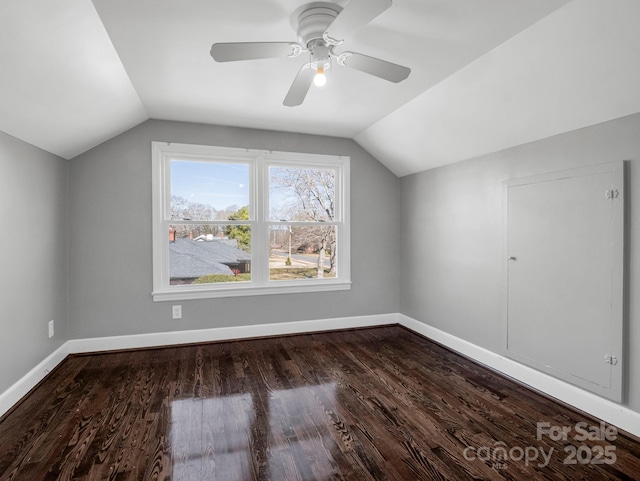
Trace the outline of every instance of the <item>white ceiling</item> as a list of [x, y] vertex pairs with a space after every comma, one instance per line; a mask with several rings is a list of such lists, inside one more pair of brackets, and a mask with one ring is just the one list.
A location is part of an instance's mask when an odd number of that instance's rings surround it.
[[[346, 41], [343, 48], [408, 66], [413, 71], [406, 81], [396, 85], [351, 69], [334, 66], [329, 72], [327, 87], [311, 89], [302, 107], [283, 107], [282, 101], [304, 58], [259, 60], [247, 62], [215, 63], [208, 53], [213, 42], [297, 41], [290, 16], [308, 0], [16, 0], [0, 2], [0, 130], [65, 158], [71, 158], [149, 118], [208, 123], [338, 136], [352, 138], [400, 176], [502, 149], [640, 111], [640, 0], [395, 0], [392, 7]], [[334, 0], [344, 7], [348, 0]]]

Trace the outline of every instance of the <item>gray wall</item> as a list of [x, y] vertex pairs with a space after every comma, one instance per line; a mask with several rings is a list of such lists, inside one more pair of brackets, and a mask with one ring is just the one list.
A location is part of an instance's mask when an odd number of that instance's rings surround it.
[[633, 410], [640, 411], [640, 306], [637, 294], [640, 277], [640, 258], [636, 247], [640, 244], [640, 115], [634, 115], [452, 165], [400, 178], [402, 219], [400, 312], [406, 315], [492, 351], [502, 353], [502, 322], [504, 297], [503, 268], [502, 181], [509, 179], [617, 160], [628, 160], [629, 254], [629, 317], [627, 341], [628, 345], [628, 404]]
[[[83, 338], [292, 321], [399, 312], [399, 179], [351, 140], [298, 134], [153, 120], [148, 121], [70, 161], [69, 186], [70, 245], [69, 278], [69, 306], [72, 337]], [[350, 155], [351, 162], [352, 289], [348, 291], [170, 302], [152, 302], [151, 147], [152, 140], [273, 150]], [[183, 305], [183, 320], [171, 320], [171, 307], [174, 303]]]
[[[0, 394], [6, 390], [68, 339], [67, 310], [67, 259], [66, 236], [67, 164], [62, 159], [0, 132], [0, 378]], [[48, 339], [48, 321], [55, 320], [55, 337]]]

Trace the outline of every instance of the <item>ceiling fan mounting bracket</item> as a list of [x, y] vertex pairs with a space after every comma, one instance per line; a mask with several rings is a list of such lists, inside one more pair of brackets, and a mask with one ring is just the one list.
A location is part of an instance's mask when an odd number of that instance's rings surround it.
[[290, 44], [292, 51], [288, 56], [289, 58], [293, 58], [299, 56], [303, 51], [302, 47], [299, 44], [293, 43]]
[[345, 51], [338, 55], [337, 54], [336, 60], [338, 64], [342, 66], [346, 66], [346, 61], [350, 56], [354, 55], [354, 53], [349, 51]]

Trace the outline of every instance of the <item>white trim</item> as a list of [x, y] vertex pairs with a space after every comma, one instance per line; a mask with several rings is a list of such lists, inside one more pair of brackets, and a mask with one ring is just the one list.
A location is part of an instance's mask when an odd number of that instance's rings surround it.
[[[350, 156], [273, 151], [152, 141], [151, 145], [152, 181], [152, 233], [153, 285], [152, 298], [153, 302], [212, 298], [347, 290], [351, 289], [350, 250]], [[171, 219], [170, 211], [170, 162], [177, 159], [190, 161], [239, 162], [250, 165], [250, 199], [250, 220], [234, 222], [251, 226], [252, 237], [251, 256], [251, 281], [196, 285], [171, 285], [169, 281], [170, 273], [170, 253], [168, 233], [171, 224], [208, 224], [227, 225], [229, 221]], [[272, 166], [301, 166], [334, 170], [336, 174], [335, 197], [334, 202], [336, 207], [335, 218], [330, 222], [300, 222], [300, 225], [334, 225], [338, 236], [336, 277], [312, 279], [301, 281], [270, 281], [269, 276], [269, 263], [268, 226], [273, 225], [295, 225], [299, 223], [269, 219], [269, 190], [268, 169]]]
[[158, 333], [69, 340], [40, 363], [0, 395], [0, 417], [18, 402], [52, 370], [70, 354], [76, 354], [105, 351], [176, 345], [193, 343], [242, 339], [355, 328], [397, 324], [397, 314], [374, 315], [265, 324]]
[[326, 331], [354, 328], [399, 324], [501, 373], [585, 412], [614, 425], [640, 438], [640, 414], [624, 406], [591, 393], [450, 334], [399, 313], [375, 315], [266, 324], [123, 336], [69, 340], [8, 389], [0, 395], [0, 416], [6, 412], [35, 386], [68, 355], [93, 352], [185, 344]]
[[74, 340], [68, 341], [70, 353], [78, 353], [176, 345], [194, 343], [242, 339], [334, 330], [397, 324], [397, 314], [382, 314], [378, 315], [299, 321], [216, 328], [123, 336], [106, 337]]
[[247, 285], [243, 286], [229, 285], [222, 286], [214, 290], [210, 288], [206, 285], [201, 288], [190, 286], [184, 290], [179, 290], [180, 286], [176, 286], [173, 291], [166, 291], [153, 292], [153, 301], [173, 301], [228, 297], [237, 297], [251, 295], [270, 295], [333, 291], [346, 290], [351, 289], [351, 282], [344, 282], [332, 279], [322, 280], [314, 279], [310, 279], [302, 282], [305, 284], [288, 281], [281, 281], [282, 285], [258, 286]]
[[398, 322], [403, 326], [426, 337], [524, 384], [620, 428], [640, 438], [640, 413], [632, 410], [627, 407], [599, 396], [501, 355], [493, 352], [421, 322], [404, 315], [398, 313]]
[[56, 367], [60, 363], [66, 358], [69, 353], [68, 348], [68, 342], [66, 342], [37, 365], [4, 392], [0, 393], [0, 417], [18, 402]]

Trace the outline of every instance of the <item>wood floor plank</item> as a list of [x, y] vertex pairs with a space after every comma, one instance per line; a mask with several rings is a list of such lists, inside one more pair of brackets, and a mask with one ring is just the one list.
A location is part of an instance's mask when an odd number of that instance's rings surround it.
[[[595, 429], [600, 422], [524, 387], [399, 326], [377, 328], [88, 355], [70, 356], [12, 411], [0, 419], [0, 481], [74, 481], [327, 480], [448, 480], [640, 480], [640, 441], [616, 429], [615, 439], [576, 439], [576, 423]], [[538, 422], [550, 428], [572, 430], [565, 440], [537, 434]], [[607, 450], [610, 458], [596, 457]]]

